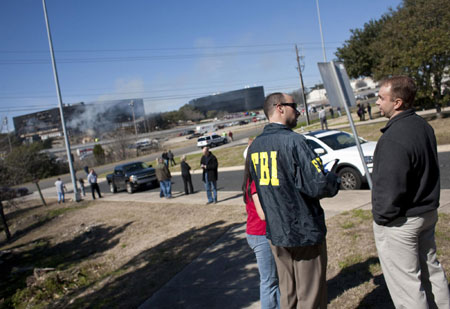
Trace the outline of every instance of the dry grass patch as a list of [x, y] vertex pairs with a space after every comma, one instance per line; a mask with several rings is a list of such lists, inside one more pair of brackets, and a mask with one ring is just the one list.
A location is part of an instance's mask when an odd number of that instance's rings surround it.
[[[327, 241], [329, 258], [327, 278], [329, 295], [329, 308], [394, 308], [383, 277], [377, 254], [373, 236], [371, 211], [358, 209], [349, 212], [345, 212], [327, 221], [328, 231]], [[436, 232], [439, 260], [449, 272], [450, 260], [450, 228], [449, 224], [450, 214], [440, 214]]]
[[[136, 308], [233, 226], [245, 222], [246, 214], [243, 205], [232, 205], [220, 206], [130, 203], [123, 203], [100, 201], [91, 201], [78, 204], [59, 205], [54, 203], [44, 208], [34, 203], [7, 210], [14, 240], [8, 244], [0, 237], [1, 264], [0, 273], [0, 308], [6, 308], [107, 308]], [[327, 221], [328, 231], [327, 242], [329, 258], [327, 276], [330, 308], [392, 308], [392, 304], [384, 282], [374, 244], [371, 211], [359, 209], [343, 213]], [[440, 213], [436, 236], [439, 258], [447, 270], [450, 263], [450, 215]], [[246, 276], [237, 272], [235, 277]]]
[[[133, 203], [128, 204], [96, 201], [66, 212], [66, 207], [73, 207], [78, 204], [61, 206], [57, 204], [51, 204], [49, 208], [30, 205], [30, 213], [21, 213], [21, 219], [9, 213], [14, 241], [9, 244], [2, 243], [0, 250], [6, 253], [0, 258], [3, 262], [0, 275], [0, 307], [5, 308], [25, 307], [42, 308], [55, 307], [82, 308], [109, 307], [132, 308], [141, 304], [171, 278], [194, 259], [231, 227], [245, 222], [245, 209], [242, 205], [209, 207], [204, 205], [185, 205]], [[36, 274], [34, 269], [51, 268]], [[50, 212], [54, 215], [49, 220], [41, 220], [48, 217]], [[22, 224], [17, 224], [16, 220], [21, 220]], [[26, 234], [19, 231], [27, 230]]]

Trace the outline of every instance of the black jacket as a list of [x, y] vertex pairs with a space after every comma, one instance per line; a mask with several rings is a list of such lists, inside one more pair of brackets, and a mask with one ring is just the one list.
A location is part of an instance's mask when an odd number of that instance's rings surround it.
[[336, 175], [331, 173], [325, 174], [323, 170], [322, 162], [307, 144], [305, 138], [283, 125], [275, 123], [266, 125], [262, 134], [255, 139], [249, 148], [248, 153], [251, 159], [251, 173], [256, 185], [259, 198], [266, 217], [266, 234], [275, 246], [292, 247], [316, 245], [324, 242], [326, 231], [324, 212], [319, 202], [320, 198], [333, 196], [338, 193], [339, 185]]
[[379, 140], [374, 155], [373, 183], [372, 198], [372, 211], [375, 222], [380, 225], [385, 225], [400, 217], [412, 217], [435, 209], [439, 207], [440, 187], [440, 182], [436, 140], [432, 127], [411, 108], [397, 115], [388, 122], [382, 130], [383, 134]]
[[182, 176], [186, 176], [190, 175], [190, 171], [191, 167], [190, 168], [189, 164], [184, 161], [181, 161], [181, 172]]
[[206, 166], [206, 167], [203, 171], [202, 177], [202, 181], [205, 182], [205, 174], [207, 173], [208, 177], [208, 181], [217, 181], [218, 177], [218, 162], [216, 157], [210, 152], [209, 152], [208, 156], [203, 155], [201, 158], [201, 164], [207, 165]]

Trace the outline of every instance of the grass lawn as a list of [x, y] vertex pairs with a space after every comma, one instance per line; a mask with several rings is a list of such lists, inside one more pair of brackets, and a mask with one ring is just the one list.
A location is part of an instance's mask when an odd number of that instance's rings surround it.
[[[242, 145], [238, 146], [228, 147], [216, 149], [214, 148], [210, 149], [210, 152], [216, 156], [219, 163], [219, 167], [226, 167], [244, 165], [245, 161], [243, 155], [246, 145]], [[196, 170], [200, 169], [200, 160], [202, 156], [202, 152], [197, 154], [191, 154], [186, 156], [186, 161], [190, 166], [192, 170]], [[178, 164], [175, 166], [169, 168], [171, 172], [180, 172], [180, 155], [174, 159]]]

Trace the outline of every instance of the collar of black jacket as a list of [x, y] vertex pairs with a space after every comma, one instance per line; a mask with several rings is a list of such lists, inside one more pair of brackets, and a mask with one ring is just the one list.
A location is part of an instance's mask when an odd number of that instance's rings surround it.
[[283, 129], [292, 130], [285, 125], [284, 124], [276, 123], [269, 123], [264, 127], [264, 131], [269, 132], [267, 131], [271, 131]]
[[384, 128], [380, 129], [380, 130], [383, 134], [392, 124], [405, 118], [410, 116], [415, 115], [415, 110], [411, 108], [404, 111], [394, 117], [390, 119]]

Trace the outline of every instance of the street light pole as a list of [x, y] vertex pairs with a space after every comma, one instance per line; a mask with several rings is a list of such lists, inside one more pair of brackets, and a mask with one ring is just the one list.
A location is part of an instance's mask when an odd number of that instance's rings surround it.
[[135, 133], [136, 137], [138, 135], [136, 123], [135, 116], [134, 106], [134, 102], [133, 100], [128, 104], [131, 106], [132, 110], [133, 121], [135, 129]]
[[321, 19], [320, 14], [319, 4], [318, 0], [316, 0], [316, 3], [318, 15], [318, 19], [319, 23], [320, 31], [322, 46], [324, 61], [325, 62], [327, 62], [326, 54], [325, 49], [323, 34], [322, 27]]
[[45, 0], [42, 0], [45, 19], [51, 56], [54, 76], [57, 95], [58, 96], [60, 115], [63, 132], [64, 136], [67, 155], [71, 177], [72, 182], [74, 190], [74, 198], [76, 202], [79, 202], [81, 199], [77, 186], [74, 168], [73, 165], [69, 141], [66, 128], [63, 110], [63, 105], [56, 65], [51, 35], [50, 27], [47, 12]]

